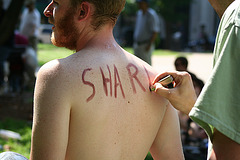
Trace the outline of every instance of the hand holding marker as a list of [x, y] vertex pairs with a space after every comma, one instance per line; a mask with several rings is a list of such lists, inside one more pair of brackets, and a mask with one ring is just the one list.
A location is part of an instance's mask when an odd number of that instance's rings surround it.
[[[174, 87], [173, 84], [173, 77], [170, 75], [167, 76], [161, 79], [157, 82], [155, 83], [159, 83], [163, 86], [167, 88], [173, 88]], [[151, 86], [150, 89], [150, 91], [155, 91], [155, 87]]]

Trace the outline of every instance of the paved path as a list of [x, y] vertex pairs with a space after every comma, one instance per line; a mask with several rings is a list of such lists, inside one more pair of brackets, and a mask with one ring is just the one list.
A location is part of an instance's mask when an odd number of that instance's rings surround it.
[[[204, 83], [206, 82], [211, 72], [212, 68], [213, 55], [212, 54], [202, 53], [193, 53], [191, 54], [183, 54], [183, 56], [186, 56], [188, 60], [189, 64], [188, 66], [188, 70], [193, 73], [197, 75], [196, 76], [204, 81]], [[175, 70], [174, 63], [176, 56], [153, 56], [152, 59], [152, 66], [158, 70], [160, 72], [168, 71], [172, 71]]]

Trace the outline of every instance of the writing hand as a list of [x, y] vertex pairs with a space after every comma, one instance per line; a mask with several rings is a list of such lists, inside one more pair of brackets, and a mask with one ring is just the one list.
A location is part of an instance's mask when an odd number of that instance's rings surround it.
[[[191, 76], [189, 73], [185, 72], [164, 72], [166, 73], [159, 74], [154, 80], [152, 84], [155, 89], [154, 92], [168, 99], [173, 106], [178, 110], [188, 115], [195, 103], [197, 98], [193, 85], [192, 81]], [[168, 75], [170, 75], [174, 78], [175, 86], [174, 88], [168, 88], [164, 87], [159, 83], [158, 82], [159, 80]]]

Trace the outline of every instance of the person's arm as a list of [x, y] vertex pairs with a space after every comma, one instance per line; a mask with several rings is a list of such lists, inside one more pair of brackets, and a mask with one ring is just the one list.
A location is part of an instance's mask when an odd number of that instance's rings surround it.
[[227, 159], [235, 160], [239, 160], [240, 158], [240, 153], [239, 155], [240, 148], [240, 144], [239, 144], [227, 137], [217, 130], [215, 128], [213, 139], [213, 148], [211, 153], [210, 154], [210, 160]]
[[65, 160], [65, 156], [68, 142], [68, 136], [70, 117], [70, 111], [69, 94], [67, 91], [66, 78], [64, 79], [61, 68], [58, 61], [53, 61], [41, 68], [38, 74], [37, 79], [34, 97], [34, 115], [32, 137], [32, 144], [31, 149], [30, 160]]
[[[175, 108], [185, 113], [185, 114], [189, 114], [197, 98], [193, 87], [190, 75], [186, 72], [168, 72], [161, 74], [155, 78], [153, 84], [156, 83], [154, 86], [156, 88], [155, 92], [160, 95], [167, 98]], [[222, 133], [215, 129], [213, 136], [212, 142], [213, 144], [213, 149], [211, 153], [210, 154], [210, 160], [223, 159], [230, 159], [235, 160], [240, 159], [239, 150], [240, 152], [240, 144], [237, 143], [226, 136], [222, 134]], [[156, 82], [160, 79], [169, 74], [173, 76], [176, 83], [176, 87], [172, 89], [169, 89], [164, 87], [160, 84]]]
[[220, 19], [221, 19], [222, 16], [225, 11], [228, 7], [234, 0], [208, 0], [209, 2], [217, 13]]
[[[195, 92], [190, 74], [186, 72], [166, 72], [157, 76], [153, 82], [153, 85], [156, 93], [168, 99], [173, 106], [178, 110], [188, 115], [195, 103], [197, 99], [196, 93]], [[174, 79], [175, 84], [176, 83], [174, 88], [166, 88], [164, 87], [159, 83], [156, 82], [168, 75], [172, 75]]]
[[163, 119], [157, 135], [150, 149], [150, 152], [152, 156], [155, 160], [161, 160], [159, 159], [168, 160], [182, 160], [184, 159], [180, 134], [180, 129], [178, 116], [176, 110], [169, 104], [167, 107], [166, 112]]

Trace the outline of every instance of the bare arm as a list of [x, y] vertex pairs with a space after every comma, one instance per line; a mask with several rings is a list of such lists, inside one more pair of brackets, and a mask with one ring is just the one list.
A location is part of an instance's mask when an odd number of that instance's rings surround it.
[[155, 160], [165, 159], [172, 160], [180, 160], [184, 159], [180, 134], [180, 129], [179, 122], [176, 110], [169, 104], [166, 111], [165, 115], [159, 130], [155, 140], [150, 150], [151, 154]]
[[239, 155], [240, 148], [240, 144], [239, 144], [227, 137], [217, 130], [215, 130], [213, 137], [213, 149], [211, 153], [210, 153], [211, 155], [210, 160], [223, 159], [239, 160], [240, 158], [240, 153]]
[[33, 125], [32, 144], [31, 151], [30, 160], [54, 160], [52, 159], [64, 160], [66, 152], [68, 141], [68, 136], [70, 113], [70, 105], [68, 99], [69, 95], [67, 95], [66, 87], [64, 83], [64, 80], [60, 74], [61, 72], [58, 65], [55, 60], [55, 62], [43, 67], [38, 74], [35, 91], [34, 100], [34, 118]]
[[234, 0], [208, 0], [217, 13], [220, 18], [221, 18], [223, 14], [227, 8]]

